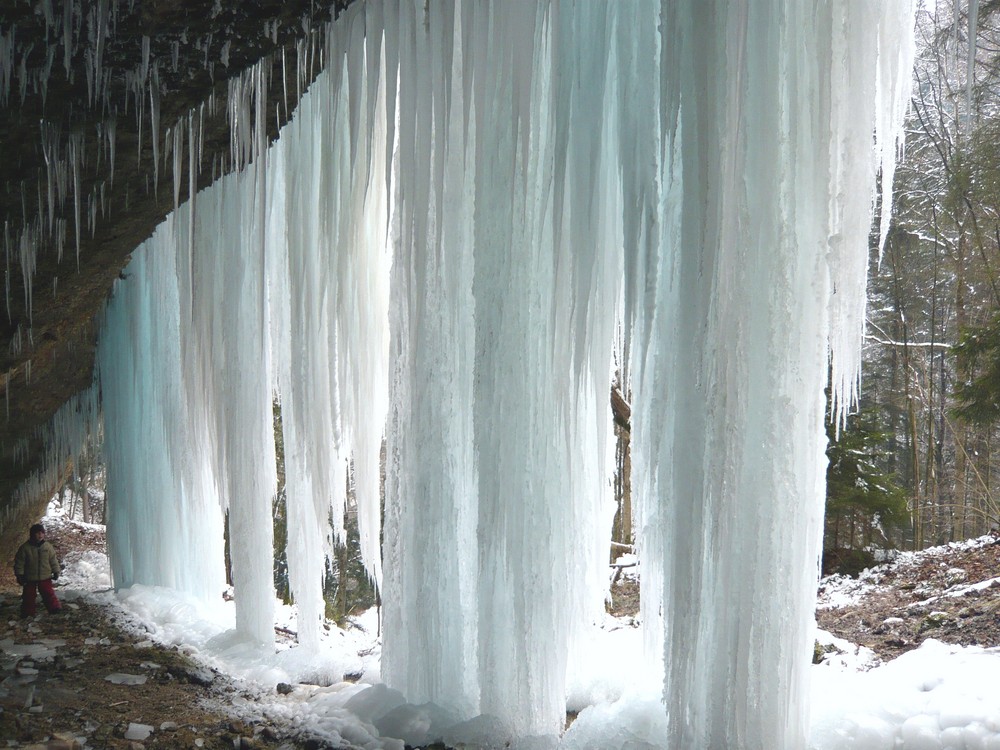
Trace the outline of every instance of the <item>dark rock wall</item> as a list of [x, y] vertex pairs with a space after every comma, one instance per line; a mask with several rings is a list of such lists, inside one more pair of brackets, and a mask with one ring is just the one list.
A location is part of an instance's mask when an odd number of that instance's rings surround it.
[[[69, 460], [46, 458], [44, 434], [53, 416], [66, 401], [92, 383], [98, 316], [129, 256], [174, 206], [174, 179], [168, 132], [179, 122], [184, 129], [184, 150], [189, 149], [187, 119], [193, 110], [202, 131], [202, 157], [196, 180], [200, 189], [230, 166], [230, 134], [226, 111], [228, 80], [264, 57], [271, 61], [267, 122], [273, 138], [296, 104], [298, 94], [317, 70], [323, 25], [351, 0], [8, 0], [0, 3], [0, 252], [5, 294], [0, 314], [0, 549], [9, 557], [28, 524], [44, 511], [46, 500], [71, 470]], [[183, 159], [180, 200], [188, 194], [187, 158]]]

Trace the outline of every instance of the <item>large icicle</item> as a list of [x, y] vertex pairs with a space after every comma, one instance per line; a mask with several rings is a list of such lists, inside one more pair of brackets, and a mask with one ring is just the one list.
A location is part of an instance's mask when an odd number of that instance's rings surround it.
[[[387, 435], [383, 676], [389, 685], [403, 690], [413, 702], [432, 701], [460, 711], [464, 719], [478, 712], [477, 644], [476, 523], [477, 471], [473, 440], [473, 366], [475, 354], [473, 279], [473, 189], [477, 166], [467, 155], [475, 144], [475, 132], [467, 117], [467, 91], [462, 89], [460, 71], [465, 50], [454, 43], [461, 21], [453, 4], [431, 4], [426, 18], [414, 3], [386, 9], [387, 17], [386, 57], [399, 53], [399, 87], [394, 229], [391, 408]], [[395, 69], [389, 65], [390, 83], [396, 79]], [[373, 3], [368, 14], [379, 12]]]
[[331, 38], [331, 54], [337, 54], [347, 73], [324, 73], [300, 101], [299, 109], [275, 148], [269, 250], [271, 297], [274, 302], [272, 333], [284, 434], [289, 541], [287, 552], [293, 596], [298, 606], [300, 642], [316, 644], [324, 608], [321, 590], [324, 554], [333, 551], [329, 543], [331, 516], [336, 543], [345, 543], [344, 520], [348, 460], [352, 458], [364, 554], [372, 578], [380, 580], [380, 456], [387, 404], [388, 338], [388, 277], [386, 189], [381, 177], [386, 159], [384, 135], [384, 91], [379, 78], [378, 57], [368, 61], [363, 54], [345, 55], [351, 39], [363, 44], [363, 17], [352, 25], [343, 23]]
[[[380, 452], [387, 405], [388, 315], [387, 195], [385, 187], [384, 88], [380, 86], [379, 57], [367, 62], [357, 54], [349, 60], [358, 77], [350, 85], [367, 96], [361, 119], [350, 115], [348, 78], [324, 74], [302, 100], [301, 108], [272, 152], [264, 152], [263, 68], [255, 68], [230, 85], [234, 157], [245, 169], [220, 180], [194, 200], [195, 132], [189, 121], [189, 198], [136, 254], [161, 253], [165, 243], [174, 257], [169, 268], [134, 281], [149, 292], [121, 293], [116, 305], [139, 314], [143, 294], [170, 294], [176, 309], [165, 303], [162, 319], [172, 324], [150, 332], [124, 324], [128, 311], [111, 320], [102, 338], [104, 397], [133, 404], [123, 411], [107, 410], [108, 431], [139, 419], [128, 446], [159, 455], [181, 486], [169, 494], [207, 514], [206, 499], [227, 511], [238, 627], [260, 641], [273, 639], [271, 500], [276, 486], [271, 392], [279, 392], [286, 455], [289, 538], [288, 554], [294, 598], [299, 607], [301, 644], [315, 646], [324, 609], [321, 590], [332, 529], [342, 539], [348, 460], [353, 458], [369, 571], [380, 578]], [[114, 568], [121, 582], [163, 582], [165, 572], [191, 554], [187, 548], [168, 551], [158, 569], [153, 544], [143, 545], [142, 534], [156, 534], [152, 528], [121, 539], [137, 559], [120, 554]], [[146, 528], [140, 522], [155, 491], [139, 474], [130, 474], [122, 486], [121, 526]], [[119, 337], [136, 347], [136, 336], [162, 342], [163, 358], [183, 362], [147, 374], [145, 360], [123, 358]], [[150, 393], [180, 393], [184, 409], [164, 409]], [[143, 465], [125, 450], [108, 461]], [[155, 427], [171, 413], [177, 430]], [[175, 145], [175, 173], [179, 175], [181, 154]], [[365, 43], [356, 25], [352, 43]], [[185, 451], [171, 446], [182, 438]]]
[[[126, 587], [136, 583], [169, 586], [196, 594], [207, 601], [219, 601], [224, 585], [222, 518], [208, 464], [198, 447], [189, 405], [182, 388], [180, 338], [173, 243], [176, 228], [187, 223], [184, 209], [168, 219], [134, 256], [125, 281], [119, 281], [103, 322], [98, 357], [105, 435], [104, 444], [107, 472], [109, 554], [115, 586]], [[199, 559], [199, 566], [191, 566], [190, 559]]]
[[[784, 2], [691, 2], [663, 5], [660, 237], [632, 267], [641, 277], [628, 285], [639, 292], [632, 370], [634, 381], [633, 485], [642, 503], [643, 609], [647, 628], [662, 617], [666, 700], [670, 730], [668, 747], [797, 748], [806, 745], [808, 674], [812, 616], [823, 508], [824, 417], [828, 335], [834, 347], [834, 384], [841, 399], [851, 397], [856, 376], [854, 347], [859, 335], [875, 172], [871, 136], [877, 124], [883, 158], [891, 160], [899, 115], [876, 121], [876, 78], [881, 65], [896, 73], [881, 80], [906, 83], [897, 49], [913, 28], [910, 4], [829, 4], [816, 7]], [[888, 103], [898, 101], [895, 90], [880, 91]]]

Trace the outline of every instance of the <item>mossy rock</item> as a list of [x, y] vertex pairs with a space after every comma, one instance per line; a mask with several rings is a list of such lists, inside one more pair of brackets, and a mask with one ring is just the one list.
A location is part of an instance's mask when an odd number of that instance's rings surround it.
[[948, 623], [952, 617], [947, 613], [938, 611], [928, 614], [921, 623], [920, 628], [920, 632], [922, 632], [933, 629], [939, 628]]
[[814, 643], [813, 664], [820, 664], [828, 654], [835, 653], [842, 653], [842, 650], [831, 644], [823, 645], [817, 639]]

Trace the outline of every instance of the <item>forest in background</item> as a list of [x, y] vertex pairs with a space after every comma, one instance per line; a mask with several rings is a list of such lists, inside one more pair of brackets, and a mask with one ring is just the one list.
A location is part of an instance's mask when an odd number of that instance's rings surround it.
[[905, 148], [895, 177], [892, 227], [880, 254], [876, 237], [872, 242], [860, 402], [856, 412], [831, 446], [825, 543], [825, 570], [862, 565], [874, 547], [918, 549], [995, 531], [1000, 525], [1000, 502], [995, 489], [1000, 473], [1000, 163], [1000, 2], [952, 1], [918, 11], [914, 85], [906, 125]]

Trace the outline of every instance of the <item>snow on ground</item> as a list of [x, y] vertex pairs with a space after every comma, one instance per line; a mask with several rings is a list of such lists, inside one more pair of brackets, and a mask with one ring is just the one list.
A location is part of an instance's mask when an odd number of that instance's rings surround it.
[[[513, 738], [487, 716], [460, 723], [445, 707], [406, 704], [404, 696], [379, 683], [379, 646], [377, 613], [373, 610], [351, 621], [346, 631], [330, 626], [319, 654], [301, 651], [288, 639], [267, 650], [235, 633], [233, 602], [221, 601], [213, 608], [170, 589], [137, 585], [117, 593], [110, 589], [107, 560], [92, 551], [70, 561], [61, 582], [63, 592], [87, 597], [119, 613], [125, 625], [159, 643], [173, 645], [202, 664], [241, 680], [256, 697], [253, 701], [238, 698], [224, 709], [245, 721], [264, 716], [344, 746], [399, 749], [440, 739], [457, 748], [511, 747], [517, 750], [660, 748], [667, 729], [656, 678], [645, 678], [641, 629], [630, 619], [620, 621], [607, 617], [571, 661], [575, 665], [569, 686], [568, 710], [580, 713], [563, 737]], [[871, 651], [819, 632], [818, 641], [839, 651], [813, 668], [810, 750], [964, 750], [1000, 750], [1000, 649], [951, 646], [932, 640], [888, 663], [880, 664]], [[826, 579], [819, 606], [836, 607], [839, 602], [854, 601], [879, 584], [877, 573], [865, 573], [858, 579]], [[295, 630], [294, 608], [277, 604], [279, 633]], [[280, 682], [291, 687], [287, 696], [275, 690]], [[894, 564], [914, 564], [911, 556], [901, 556]], [[342, 681], [349, 674], [358, 681]]]
[[[871, 652], [820, 632], [818, 641], [836, 646], [838, 652], [813, 669], [811, 749], [819, 750], [904, 748], [908, 750], [1000, 750], [1000, 690], [997, 677], [1000, 672], [1000, 648], [952, 645], [926, 638], [919, 647], [883, 664]], [[915, 552], [899, 553], [889, 565], [865, 571], [856, 579], [834, 575], [821, 581], [817, 608], [834, 609], [855, 604], [885, 588], [887, 579], [931, 562], [944, 569], [954, 554], [997, 543], [991, 535]], [[912, 605], [927, 607], [943, 597], [961, 596], [968, 590], [989, 589], [996, 577], [960, 585], [966, 575], [963, 569], [948, 568], [944, 575], [953, 577], [953, 585], [943, 593]]]
[[820, 750], [904, 748], [908, 750], [1000, 750], [1000, 692], [996, 678], [1000, 671], [1000, 649], [952, 646], [929, 638], [919, 647], [883, 665], [864, 672], [816, 667], [813, 671], [813, 709], [811, 747]]

